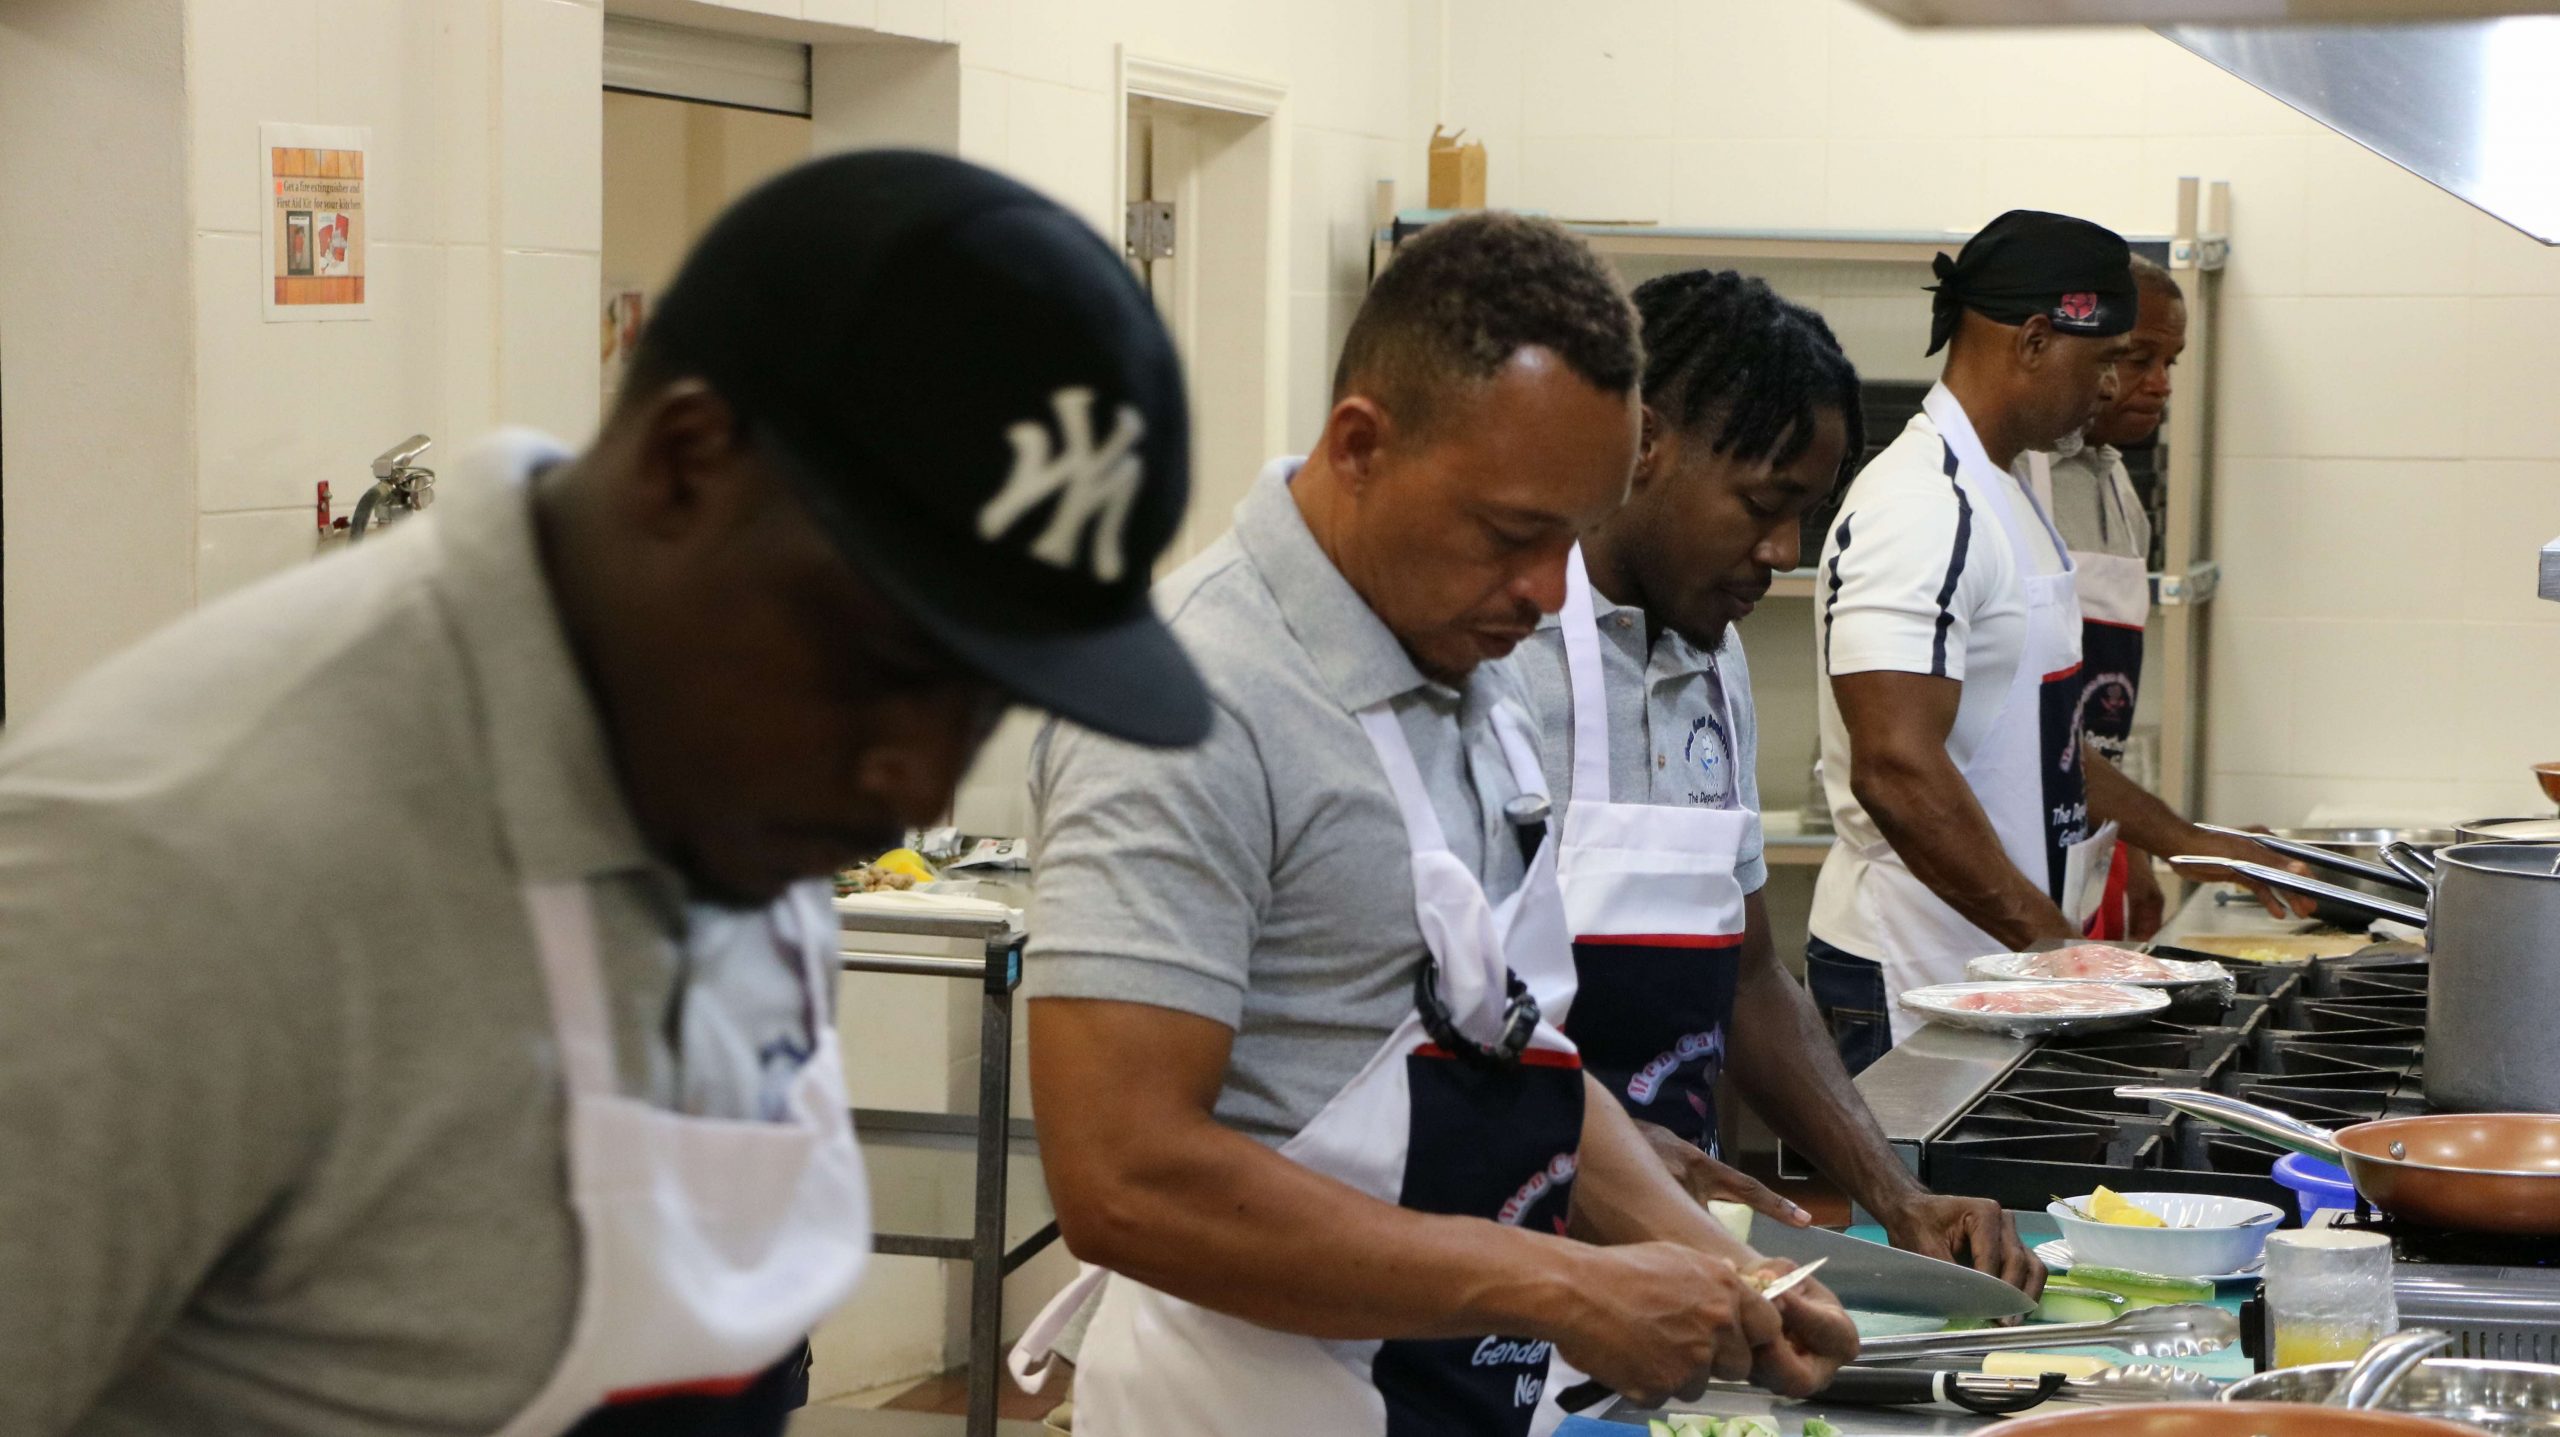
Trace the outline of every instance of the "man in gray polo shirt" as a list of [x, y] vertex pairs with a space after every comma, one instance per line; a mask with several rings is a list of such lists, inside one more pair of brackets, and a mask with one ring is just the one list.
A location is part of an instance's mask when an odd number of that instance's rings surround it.
[[[715, 224], [665, 296], [623, 393], [585, 453], [511, 433], [448, 473], [448, 503], [352, 550], [230, 597], [109, 662], [14, 730], [0, 753], [0, 1432], [10, 1437], [441, 1437], [454, 1433], [779, 1435], [804, 1369], [782, 1359], [850, 1288], [870, 1241], [833, 1031], [834, 928], [824, 877], [937, 815], [1008, 697], [1067, 712], [1141, 742], [1190, 742], [1206, 727], [1207, 695], [1146, 603], [1145, 582], [1184, 505], [1186, 421], [1170, 342], [1119, 260], [1076, 218], [1019, 185], [945, 157], [880, 153], [830, 157], [777, 178]], [[1100, 479], [1117, 506], [1099, 519], [1073, 500]]]
[[[1275, 463], [1238, 506], [1234, 531], [1159, 587], [1158, 604], [1203, 667], [1217, 710], [1207, 743], [1175, 756], [1053, 725], [1035, 755], [1037, 917], [1027, 969], [1034, 1092], [1049, 1183], [1070, 1248], [1116, 1275], [1079, 1373], [1079, 1425], [1098, 1415], [1088, 1394], [1122, 1283], [1253, 1326], [1221, 1329], [1291, 1375], [1231, 1392], [1227, 1420], [1267, 1431], [1318, 1410], [1294, 1395], [1335, 1382], [1331, 1362], [1386, 1390], [1396, 1344], [1517, 1333], [1482, 1364], [1553, 1349], [1620, 1390], [1660, 1396], [1717, 1373], [1807, 1391], [1855, 1347], [1854, 1331], [1817, 1284], [1768, 1305], [1741, 1276], [1760, 1266], [1676, 1186], [1605, 1096], [1583, 1105], [1572, 1221], [1604, 1247], [1356, 1190], [1311, 1155], [1273, 1152], [1315, 1123], [1414, 1009], [1424, 944], [1407, 828], [1359, 712], [1387, 704], [1450, 849], [1494, 901], [1553, 899], [1523, 884], [1523, 845], [1504, 811], [1519, 790], [1493, 714], [1520, 694], [1490, 660], [1510, 651], [1561, 598], [1562, 565], [1575, 535], [1623, 501], [1635, 434], [1636, 346], [1626, 302], [1582, 244], [1544, 221], [1486, 214], [1440, 224], [1407, 245], [1373, 288], [1347, 338], [1325, 433], [1303, 465]], [[1148, 1372], [1115, 1371], [1123, 1412], [1149, 1410]], [[1122, 1417], [1099, 1437], [1151, 1437], [1181, 1424]], [[1151, 1363], [1190, 1343], [1151, 1329]], [[1453, 1413], [1425, 1402], [1418, 1419], [1442, 1431]], [[1339, 1341], [1290, 1347], [1290, 1332]], [[1434, 1175], [1403, 1170], [1407, 1194]]]

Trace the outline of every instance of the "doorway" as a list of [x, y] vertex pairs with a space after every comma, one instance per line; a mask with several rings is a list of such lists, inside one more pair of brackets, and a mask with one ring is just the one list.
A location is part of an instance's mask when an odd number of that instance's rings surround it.
[[1192, 423], [1191, 499], [1182, 529], [1160, 562], [1160, 572], [1178, 566], [1227, 530], [1235, 505], [1280, 442], [1282, 404], [1275, 351], [1282, 338], [1280, 212], [1273, 181], [1282, 170], [1279, 88], [1125, 59], [1124, 201], [1170, 207], [1170, 253], [1136, 226], [1125, 247], [1134, 269], [1157, 303], [1184, 361]]

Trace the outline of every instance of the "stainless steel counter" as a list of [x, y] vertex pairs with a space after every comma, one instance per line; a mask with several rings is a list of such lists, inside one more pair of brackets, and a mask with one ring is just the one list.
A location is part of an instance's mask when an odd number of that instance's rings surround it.
[[[1858, 1077], [1855, 1084], [1903, 1161], [1917, 1172], [1921, 1146], [1968, 1108], [2036, 1048], [2035, 1040], [1968, 1031], [1930, 1024], [1894, 1047]], [[2174, 944], [2181, 935], [2272, 936], [2303, 932], [2314, 926], [2305, 921], [2273, 918], [2257, 903], [2216, 902], [2217, 886], [2203, 886], [2190, 893], [2160, 935], [2160, 941]]]

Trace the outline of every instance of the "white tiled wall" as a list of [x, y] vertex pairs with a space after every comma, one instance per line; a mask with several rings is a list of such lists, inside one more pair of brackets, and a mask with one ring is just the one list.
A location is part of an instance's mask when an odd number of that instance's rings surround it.
[[183, 338], [190, 321], [186, 150], [171, 139], [184, 133], [182, 8], [178, 0], [90, 0], [90, 4], [14, 7], [0, 23], [0, 170], [10, 198], [0, 201], [0, 409], [6, 409], [7, 698], [11, 714], [24, 714], [97, 659], [150, 631], [193, 600], [196, 537], [187, 397], [193, 358]]
[[[353, 507], [371, 456], [412, 432], [432, 435], [431, 467], [496, 422], [527, 422], [577, 441], [594, 426], [600, 201], [601, 5], [574, 0], [187, 0], [187, 77], [195, 275], [193, 331], [196, 507], [202, 516], [194, 588], [198, 602], [308, 557], [315, 483], [331, 482], [340, 514]], [[368, 126], [369, 320], [271, 325], [261, 318], [259, 125], [271, 121]]]
[[[2167, 230], [2180, 174], [2232, 181], [2234, 260], [2223, 283], [2214, 525], [2226, 579], [2213, 616], [2207, 806], [2217, 818], [2289, 822], [2323, 805], [2462, 815], [2545, 808], [2523, 768], [2560, 755], [2560, 609], [2530, 598], [2534, 548], [2560, 532], [2560, 408], [2544, 397], [2560, 354], [2560, 258], [2155, 36], [2139, 31], [1911, 32], [1848, 0], [1627, 0], [1564, 7], [1527, 0], [1450, 0], [1446, 120], [1487, 137], [1494, 201], [1566, 214], [1702, 225], [1969, 228], [2015, 205], [2075, 211], [2130, 232]], [[1906, 270], [1900, 295], [1858, 296], [1840, 281], [1773, 275], [1782, 288], [1822, 306], [1868, 371], [1925, 375]]]

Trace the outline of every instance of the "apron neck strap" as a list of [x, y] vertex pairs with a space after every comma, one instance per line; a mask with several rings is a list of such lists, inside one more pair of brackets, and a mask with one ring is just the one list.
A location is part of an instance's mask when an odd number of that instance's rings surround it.
[[1565, 601], [1559, 617], [1565, 652], [1572, 727], [1573, 757], [1570, 798], [1575, 802], [1608, 802], [1610, 797], [1610, 763], [1604, 670], [1599, 648], [1596, 608], [1580, 544], [1569, 552]]
[[571, 880], [529, 884], [523, 892], [537, 944], [567, 1086], [572, 1095], [609, 1096], [618, 1091], [611, 1040], [611, 1028], [592, 904], [584, 882]]
[[1410, 849], [1417, 854], [1448, 851], [1447, 840], [1406, 738], [1388, 700], [1361, 709], [1357, 716], [1379, 758], [1405, 824]]
[[[1390, 700], [1359, 710], [1357, 717], [1379, 758], [1407, 830], [1409, 846], [1415, 854], [1449, 850], [1445, 832]], [[1529, 722], [1507, 701], [1497, 701], [1490, 710], [1490, 719], [1518, 793], [1547, 796], [1547, 787]]]

